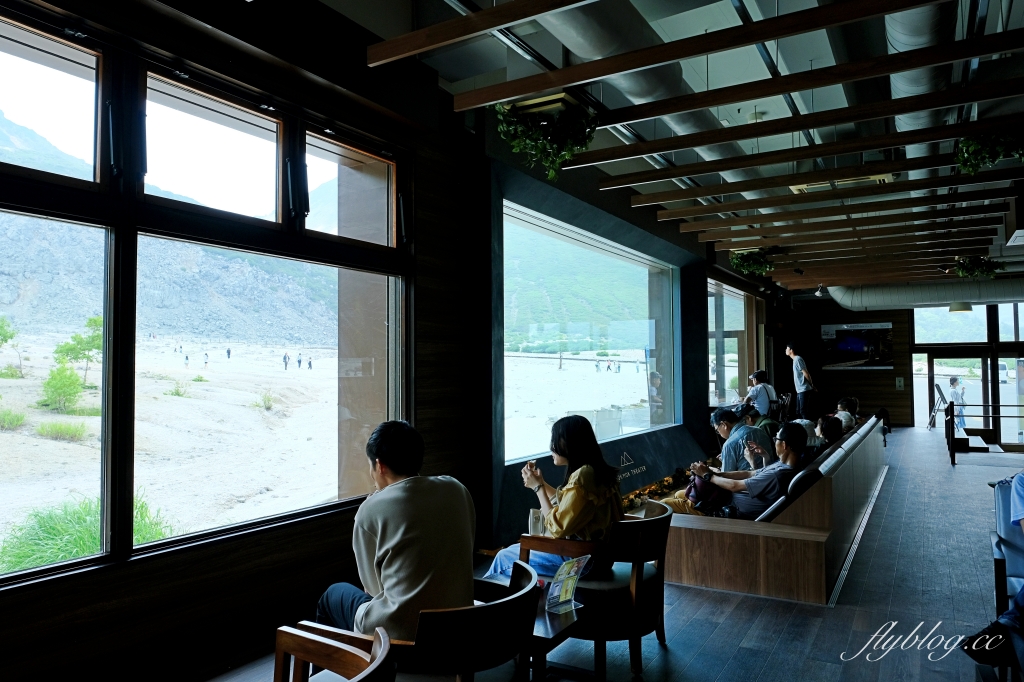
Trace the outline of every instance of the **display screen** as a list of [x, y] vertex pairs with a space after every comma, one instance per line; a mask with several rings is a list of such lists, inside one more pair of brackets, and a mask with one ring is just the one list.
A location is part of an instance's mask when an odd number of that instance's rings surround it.
[[893, 356], [892, 327], [891, 323], [869, 323], [845, 325], [822, 325], [822, 337], [824, 348], [822, 369], [831, 370], [874, 369], [893, 369]]

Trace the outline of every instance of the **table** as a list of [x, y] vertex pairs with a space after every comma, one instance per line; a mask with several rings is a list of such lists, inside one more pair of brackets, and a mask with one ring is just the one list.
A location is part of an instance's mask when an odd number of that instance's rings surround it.
[[520, 662], [524, 664], [529, 663], [533, 674], [533, 682], [543, 682], [546, 676], [547, 668], [546, 656], [552, 650], [571, 636], [577, 621], [577, 614], [575, 610], [560, 614], [548, 612], [545, 607], [546, 603], [546, 590], [538, 603], [537, 615], [535, 621], [533, 634], [530, 640], [526, 654], [530, 660]]

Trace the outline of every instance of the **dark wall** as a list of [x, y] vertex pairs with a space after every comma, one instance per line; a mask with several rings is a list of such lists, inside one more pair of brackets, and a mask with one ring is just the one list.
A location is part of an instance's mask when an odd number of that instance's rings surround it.
[[[431, 96], [420, 100], [423, 73], [403, 67], [376, 84], [404, 97], [406, 110], [399, 115], [370, 105], [347, 89], [373, 85], [352, 80], [340, 88], [308, 77], [298, 68], [284, 79], [274, 51], [329, 76], [342, 73], [349, 59], [351, 71], [365, 70], [365, 32], [315, 1], [288, 6], [279, 2], [245, 4], [220, 13], [207, 3], [174, 3], [182, 9], [211, 13], [203, 18], [231, 29], [228, 15], [239, 18], [239, 31], [256, 46], [193, 25], [151, 2], [89, 3], [67, 0], [68, 11], [88, 14], [94, 25], [140, 35], [191, 62], [232, 57], [218, 65], [233, 78], [281, 97], [311, 95], [310, 108], [325, 115], [349, 115], [343, 122], [365, 122], [369, 133], [403, 148], [397, 171], [405, 206], [404, 230], [410, 241], [408, 380], [413, 382], [407, 411], [428, 444], [424, 473], [455, 475], [473, 492], [482, 533], [489, 537], [492, 524], [491, 463], [485, 453], [491, 440], [487, 384], [491, 293], [488, 285], [490, 234], [488, 173], [485, 158], [475, 138], [450, 115], [451, 99], [436, 90], [436, 76], [427, 72]], [[343, 580], [358, 582], [350, 543], [355, 504], [337, 506], [314, 517], [257, 529], [0, 589], [1, 679], [51, 678], [105, 668], [118, 678], [138, 674], [155, 679], [204, 680], [273, 650], [275, 628], [313, 616], [317, 598], [330, 583]], [[292, 24], [259, 25], [276, 19], [266, 8], [298, 10], [312, 5], [319, 24], [312, 57], [296, 52], [307, 35], [299, 31], [281, 33]]]
[[[786, 342], [791, 339], [803, 345], [802, 354], [808, 363], [817, 391], [816, 398], [820, 407], [827, 412], [833, 411], [839, 398], [853, 396], [859, 398], [861, 415], [870, 415], [880, 408], [888, 409], [894, 426], [913, 426], [913, 382], [911, 348], [911, 336], [912, 310], [861, 312], [847, 310], [830, 300], [820, 301], [797, 300], [793, 309], [783, 311], [782, 329], [777, 329], [774, 353], [776, 388], [781, 392], [794, 392], [791, 360], [784, 355]], [[822, 370], [823, 359], [822, 354], [821, 325], [836, 324], [891, 322], [893, 327], [894, 370]], [[896, 389], [896, 377], [903, 377], [905, 389], [901, 391]]]

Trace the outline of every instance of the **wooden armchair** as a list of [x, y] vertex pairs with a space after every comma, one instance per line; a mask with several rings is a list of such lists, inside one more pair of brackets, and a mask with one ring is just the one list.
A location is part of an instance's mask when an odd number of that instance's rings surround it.
[[377, 628], [372, 638], [343, 631], [336, 632], [353, 636], [349, 638], [334, 636], [328, 637], [291, 627], [280, 627], [277, 632], [274, 682], [301, 682], [307, 682], [311, 664], [337, 674], [352, 682], [395, 682], [396, 669], [389, 637], [382, 628]]
[[[611, 526], [607, 542], [599, 543], [526, 535], [520, 538], [520, 560], [525, 561], [533, 550], [574, 557], [590, 554], [597, 559], [597, 567], [581, 579], [577, 585], [576, 600], [586, 606], [578, 612], [578, 622], [573, 637], [594, 641], [595, 675], [599, 681], [606, 679], [606, 641], [629, 640], [631, 670], [635, 676], [642, 673], [642, 637], [654, 631], [660, 643], [665, 644], [664, 617], [664, 563], [672, 512], [665, 504], [651, 501], [647, 503], [645, 517], [619, 521]], [[605, 569], [600, 565], [609, 563], [611, 569]]]
[[[533, 632], [541, 591], [535, 570], [525, 563], [515, 562], [509, 587], [482, 580], [475, 581], [475, 597], [484, 604], [452, 609], [425, 610], [420, 612], [415, 641], [392, 640], [391, 647], [399, 672], [416, 674], [455, 675], [460, 682], [471, 682], [475, 673], [493, 668], [515, 658], [526, 649]], [[303, 620], [297, 625], [297, 629], [364, 650], [370, 645], [370, 637]]]

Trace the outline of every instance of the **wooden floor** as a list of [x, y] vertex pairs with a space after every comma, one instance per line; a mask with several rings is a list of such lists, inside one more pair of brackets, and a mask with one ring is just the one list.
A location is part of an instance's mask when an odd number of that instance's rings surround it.
[[[890, 634], [905, 635], [923, 620], [923, 634], [941, 620], [935, 635], [972, 634], [994, 618], [992, 564], [988, 534], [993, 525], [993, 495], [987, 484], [1024, 468], [1024, 454], [962, 453], [955, 468], [949, 465], [941, 432], [901, 428], [889, 436], [888, 458], [889, 470], [835, 609], [675, 585], [667, 587], [665, 614], [668, 645], [661, 648], [652, 635], [643, 641], [645, 682], [752, 681], [940, 680], [974, 682], [974, 664], [959, 650], [938, 661], [928, 661], [927, 651], [895, 650], [876, 662], [864, 661], [865, 654], [844, 663], [840, 654], [854, 655], [887, 621], [899, 621]], [[582, 667], [592, 667], [592, 644], [570, 640], [551, 653], [551, 661]], [[608, 644], [609, 680], [630, 680], [627, 646], [624, 642]], [[250, 668], [217, 679], [221, 682], [269, 680], [273, 661], [265, 658]], [[476, 676], [480, 682], [503, 682], [512, 676], [508, 667]]]

